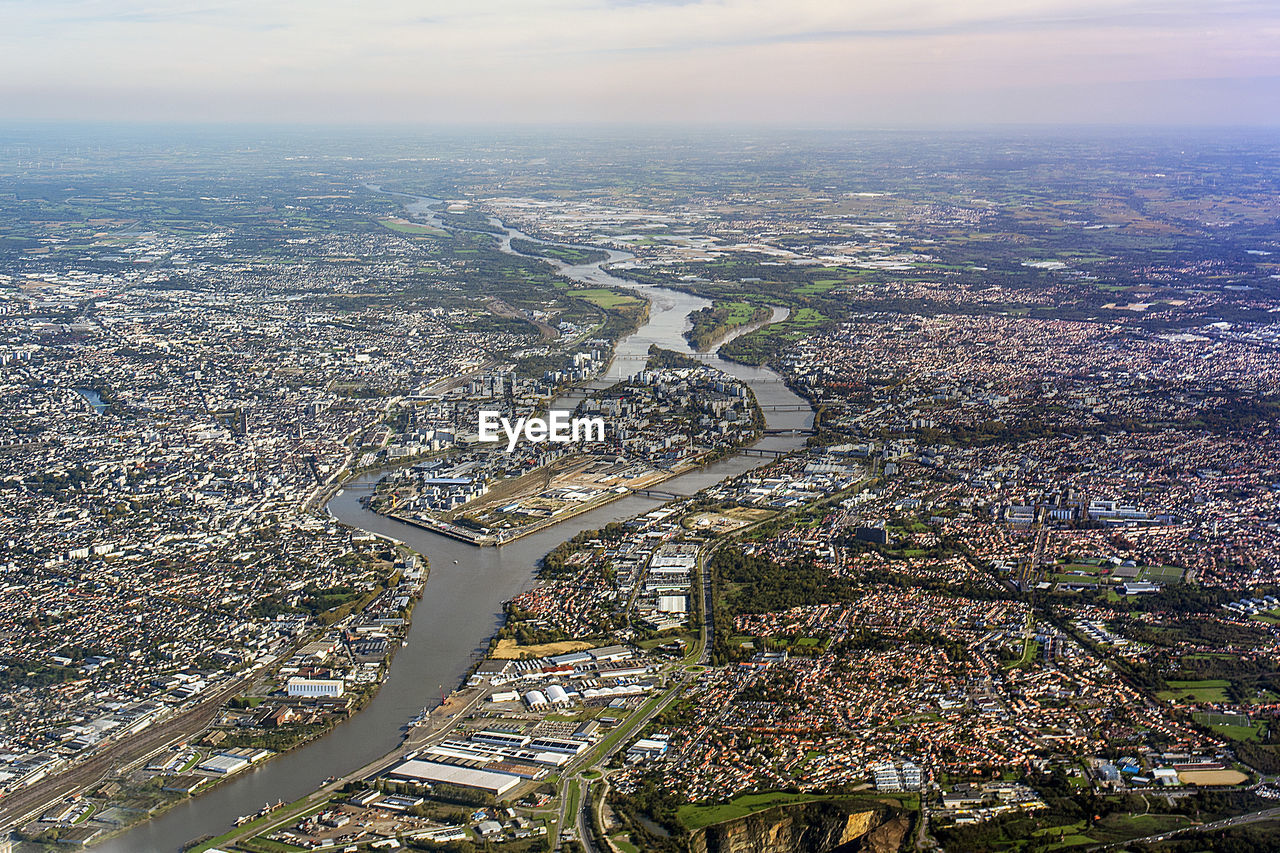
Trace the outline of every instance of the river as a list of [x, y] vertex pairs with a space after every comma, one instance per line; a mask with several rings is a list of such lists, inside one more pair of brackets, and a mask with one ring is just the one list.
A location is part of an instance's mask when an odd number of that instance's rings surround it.
[[83, 388], [77, 387], [72, 390], [77, 394], [88, 404], [95, 414], [100, 415], [104, 413], [107, 408], [107, 404], [103, 400], [98, 391], [90, 388]]
[[[375, 514], [359, 505], [360, 488], [347, 488], [327, 503], [329, 513], [346, 525], [398, 539], [428, 557], [431, 571], [422, 600], [416, 606], [406, 645], [396, 655], [381, 690], [365, 709], [320, 739], [237, 776], [207, 794], [183, 802], [156, 819], [142, 823], [94, 848], [101, 853], [138, 853], [142, 851], [175, 851], [194, 838], [226, 832], [238, 816], [254, 812], [267, 802], [292, 801], [317, 788], [330, 775], [343, 776], [397, 747], [406, 723], [422, 709], [439, 704], [441, 694], [455, 687], [502, 623], [502, 603], [533, 585], [536, 566], [543, 555], [571, 535], [653, 509], [660, 502], [632, 495], [501, 547], [477, 547]], [[610, 275], [602, 266], [632, 257], [613, 249], [605, 262], [575, 266], [554, 262], [560, 273], [588, 285], [629, 288], [641, 293], [652, 302], [647, 323], [620, 342], [602, 385], [639, 371], [651, 343], [684, 353], [693, 353], [683, 335], [689, 313], [709, 304], [706, 299], [658, 287], [640, 285]], [[771, 370], [735, 364], [710, 354], [703, 359], [750, 384], [764, 410], [768, 428], [810, 428], [814, 413]], [[668, 480], [658, 488], [685, 495], [766, 463], [767, 459], [736, 455]], [[756, 447], [789, 451], [803, 444], [804, 436], [765, 436]], [[406, 206], [415, 218], [438, 222], [435, 200], [419, 198]], [[503, 249], [510, 252], [511, 237], [532, 238], [512, 229], [503, 240]], [[357, 486], [377, 480], [374, 473], [347, 484]], [[770, 405], [798, 409], [771, 412]], [[775, 309], [775, 319], [786, 317], [785, 309]]]

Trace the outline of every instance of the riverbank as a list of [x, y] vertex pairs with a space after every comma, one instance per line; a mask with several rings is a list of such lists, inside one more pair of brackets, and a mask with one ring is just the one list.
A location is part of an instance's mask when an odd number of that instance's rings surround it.
[[[303, 744], [231, 779], [198, 798], [179, 801], [161, 817], [141, 823], [101, 846], [100, 853], [175, 850], [195, 836], [222, 836], [239, 816], [256, 812], [263, 802], [294, 801], [314, 795], [331, 775], [344, 779], [365, 771], [406, 748], [405, 724], [427, 706], [442, 707], [439, 718], [446, 719], [464, 711], [455, 702], [437, 706], [444, 685], [461, 685], [504, 622], [503, 603], [533, 586], [539, 560], [565, 538], [652, 510], [658, 502], [629, 493], [563, 517], [500, 547], [482, 548], [374, 513], [361, 506], [356, 492], [376, 476], [345, 470], [322, 490], [325, 502], [313, 501], [339, 523], [400, 544], [431, 559], [430, 580], [415, 608], [406, 642], [414, 647], [413, 654], [398, 654], [369, 705], [321, 737]], [[609, 385], [628, 374], [628, 361], [643, 363], [652, 344], [686, 354], [690, 351], [683, 337], [688, 312], [707, 305], [707, 301], [665, 288], [637, 286], [611, 276], [597, 265], [558, 269], [586, 287], [622, 287], [645, 298], [650, 310], [643, 326], [619, 341], [609, 368], [596, 382]], [[741, 367], [714, 355], [708, 361], [748, 385], [764, 410], [769, 429], [809, 428], [813, 410], [792, 410], [805, 402], [791, 392], [771, 370]], [[745, 456], [740, 448], [719, 460], [702, 459], [697, 466], [671, 473], [664, 481], [674, 492], [691, 493], [766, 463], [765, 459]], [[785, 453], [803, 445], [803, 438], [767, 434], [747, 446]]]
[[758, 328], [770, 321], [773, 316], [773, 308], [744, 302], [713, 302], [711, 306], [690, 314], [691, 327], [684, 336], [698, 353], [706, 352], [725, 343], [737, 330], [750, 331], [744, 327], [754, 326]]
[[[727, 457], [752, 448], [764, 436], [758, 431], [750, 441], [730, 447], [707, 450], [691, 461], [647, 479], [644, 485], [639, 487], [626, 487], [624, 491], [609, 491], [548, 518], [520, 528], [495, 534], [476, 531], [442, 520], [416, 518], [396, 513], [378, 513], [387, 518], [479, 547], [499, 547], [548, 529], [578, 516], [604, 507], [624, 498], [643, 494], [656, 486], [695, 470], [704, 468]], [[758, 417], [763, 417], [757, 404], [754, 409]]]
[[[155, 757], [187, 744], [216, 729], [221, 711], [233, 700], [248, 692], [263, 679], [274, 678], [274, 669], [260, 670], [255, 669], [223, 685], [214, 695], [129, 739], [113, 744], [88, 760], [68, 768], [40, 784], [41, 800], [22, 807], [23, 800], [13, 797], [4, 799], [5, 808], [19, 807], [29, 820], [16, 821], [15, 830], [27, 825], [41, 812], [67, 797], [87, 797], [113, 776], [123, 776], [136, 771]], [[389, 645], [384, 661], [384, 678], [360, 690], [355, 701], [342, 717], [318, 730], [310, 730], [288, 743], [272, 745], [270, 756], [256, 764], [255, 771], [326, 736], [372, 702], [383, 687], [397, 654], [405, 645], [399, 637], [397, 642]], [[194, 793], [163, 800], [128, 822], [93, 839], [92, 846], [98, 848], [131, 833], [140, 826], [238, 781], [239, 775], [210, 776], [210, 781]], [[429, 559], [401, 543], [392, 544], [422, 561], [422, 579], [404, 617], [408, 630], [412, 625], [412, 614], [430, 575]], [[321, 625], [320, 629], [298, 640], [274, 661], [273, 666], [278, 665], [331, 629], [333, 625]], [[357, 615], [379, 597], [372, 593], [362, 604], [361, 610], [350, 613], [344, 619]]]
[[240, 825], [220, 835], [197, 839], [184, 846], [184, 853], [201, 853], [225, 845], [239, 843], [256, 836], [268, 834], [309, 814], [320, 811], [331, 801], [338, 798], [346, 785], [371, 779], [402, 760], [406, 751], [419, 748], [450, 729], [458, 717], [469, 712], [487, 695], [486, 691], [461, 686], [449, 694], [440, 705], [430, 711], [423, 722], [416, 726], [407, 726], [401, 742], [393, 749], [363, 766], [340, 777], [328, 777], [318, 788], [272, 812]]

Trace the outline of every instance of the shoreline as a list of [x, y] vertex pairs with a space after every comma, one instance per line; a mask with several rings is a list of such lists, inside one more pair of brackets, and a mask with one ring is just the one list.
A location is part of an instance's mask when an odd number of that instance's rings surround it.
[[[286, 815], [295, 818], [299, 811], [297, 804], [316, 803], [348, 781], [367, 778], [401, 756], [407, 745], [439, 734], [439, 727], [459, 715], [467, 713], [475, 698], [467, 699], [467, 679], [475, 667], [473, 663], [446, 697], [428, 713], [428, 719], [438, 724], [416, 728], [405, 721], [399, 727], [400, 737], [393, 748], [333, 782], [326, 782], [275, 812], [264, 817], [260, 826], [252, 821], [244, 827], [233, 827], [230, 832], [213, 837], [206, 835], [186, 843], [183, 849], [202, 849], [243, 835], [245, 830], [258, 834]], [[556, 516], [542, 520], [508, 537], [494, 537], [492, 542], [478, 542], [461, 531], [455, 533], [437, 526], [389, 513], [380, 516], [478, 547], [488, 544], [500, 547], [557, 525], [674, 478], [736, 456], [744, 456], [767, 436], [763, 430], [768, 420], [751, 390], [758, 427], [749, 442], [706, 451], [693, 460], [667, 471], [644, 487], [603, 495]], [[318, 484], [314, 492], [301, 502], [300, 513], [323, 516], [326, 512], [331, 521], [360, 535], [381, 539], [418, 556], [424, 563], [422, 585], [407, 614], [406, 623], [410, 623], [417, 605], [425, 596], [427, 583], [431, 577], [429, 557], [393, 537], [340, 521], [327, 506], [343, 488], [357, 478], [417, 464], [423, 457], [400, 460], [362, 469], [351, 468], [356, 457], [354, 452], [327, 482]], [[362, 703], [336, 724], [301, 740], [270, 756], [263, 764], [316, 742], [361, 713], [386, 685], [391, 673], [391, 662], [406, 643], [408, 632], [388, 655], [386, 672]], [[242, 777], [237, 775], [220, 779], [194, 796], [178, 798], [147, 814], [144, 818], [94, 840], [95, 845], [125, 833], [142, 823], [156, 818], [175, 807], [187, 803]], [[651, 320], [650, 311], [654, 303], [645, 286], [624, 288], [644, 300], [644, 309], [639, 312], [635, 323], [614, 341], [614, 352], [606, 372], [612, 368], [619, 344], [646, 326]], [[737, 336], [785, 318], [786, 314], [777, 320], [766, 318], [757, 323], [729, 330], [716, 347]], [[505, 618], [488, 635], [487, 643], [491, 644], [506, 622]], [[593, 265], [602, 273], [607, 259]], [[532, 577], [538, 578], [538, 564], [534, 563]], [[659, 498], [655, 507], [665, 502]]]
[[[263, 817], [267, 821], [273, 816], [287, 816], [292, 820], [296, 815], [296, 810], [289, 808], [303, 802], [315, 804], [316, 800], [350, 782], [370, 778], [388, 764], [400, 758], [409, 742], [415, 740], [415, 732], [425, 740], [436, 734], [436, 725], [416, 726], [407, 723], [401, 727], [402, 731], [400, 740], [393, 749], [367, 763], [363, 766], [331, 782], [324, 783], [315, 791], [307, 794], [292, 803], [286, 803], [284, 807]], [[576, 516], [607, 505], [619, 499], [635, 495], [631, 489], [623, 493], [610, 495], [604, 500], [585, 503], [574, 511], [526, 530], [506, 541], [514, 541], [526, 535], [553, 527]], [[450, 710], [466, 692], [470, 673], [474, 671], [477, 661], [459, 680], [458, 684], [448, 693], [443, 702], [428, 712], [428, 720], [434, 720], [438, 715], [446, 717], [441, 723], [465, 709], [471, 702], [463, 702], [458, 711]], [[710, 465], [748, 449], [763, 438], [763, 434], [759, 434], [748, 444], [740, 445], [711, 459], [704, 458], [717, 452], [710, 451], [696, 463], [669, 472], [660, 480], [654, 480], [654, 485], [688, 472]], [[217, 843], [225, 843], [229, 834], [238, 835], [239, 826], [228, 833], [214, 837], [191, 841], [183, 850], [200, 850]], [[285, 754], [330, 734], [337, 724], [311, 737], [301, 740], [284, 750], [278, 751], [263, 762], [267, 763]], [[392, 514], [378, 514], [399, 522], [444, 535], [450, 535], [438, 528]], [[351, 530], [395, 542], [394, 538], [340, 522], [336, 522]], [[198, 798], [232, 780], [234, 776], [217, 780], [215, 784], [204, 789], [189, 799]], [[382, 688], [386, 679], [378, 682], [378, 689], [372, 692], [361, 706], [352, 710], [348, 718], [363, 710], [364, 704], [372, 700]], [[491, 646], [505, 624], [505, 619], [504, 624], [497, 627], [487, 638], [486, 646]], [[186, 800], [177, 798], [167, 809], [151, 813], [146, 819], [157, 817], [169, 808]], [[460, 536], [454, 538], [480, 547], [479, 543], [471, 542]], [[391, 659], [406, 644], [402, 642], [391, 655]], [[119, 831], [123, 832], [136, 824], [130, 824]], [[111, 836], [103, 836], [102, 842], [120, 833], [116, 833]], [[429, 573], [423, 580], [423, 595], [424, 590]], [[398, 543], [407, 550], [419, 554], [406, 546]], [[418, 554], [425, 562], [427, 557]], [[499, 547], [503, 543], [493, 543]], [[245, 826], [252, 825], [253, 821]]]
[[[401, 759], [406, 749], [414, 748], [449, 730], [450, 720], [470, 711], [486, 693], [467, 684], [480, 661], [475, 661], [462, 675], [457, 684], [427, 715], [428, 724], [416, 726], [409, 722], [402, 725], [400, 740], [392, 749], [347, 774], [323, 783], [315, 790], [261, 817], [219, 835], [190, 840], [182, 849], [183, 853], [200, 853], [217, 845], [236, 843], [248, 831], [252, 837], [274, 830], [278, 826], [296, 820], [298, 816], [322, 806], [336, 792], [350, 782], [375, 778], [383, 769]], [[614, 501], [634, 494], [632, 489], [595, 503], [589, 502], [569, 513], [522, 533], [508, 541], [512, 541], [539, 530], [544, 530], [585, 512], [605, 506]], [[748, 444], [737, 446], [729, 451], [670, 472], [654, 485], [737, 454], [764, 438], [760, 433]], [[391, 514], [378, 514], [431, 532], [446, 535], [442, 530]], [[265, 763], [330, 733], [331, 728], [267, 758]], [[504, 617], [503, 623], [494, 629], [484, 643], [489, 650], [507, 622]], [[390, 538], [343, 522], [337, 522], [350, 529], [368, 535]], [[201, 791], [197, 797], [236, 777], [229, 777]], [[466, 699], [468, 690], [474, 694]], [[175, 805], [185, 800], [174, 800]], [[539, 570], [535, 567], [535, 579]]]
[[[395, 657], [407, 644], [408, 627], [412, 624], [414, 610], [423, 597], [431, 574], [429, 557], [395, 537], [347, 524], [337, 519], [328, 508], [328, 504], [352, 481], [367, 475], [384, 473], [415, 465], [427, 459], [448, 454], [443, 451], [362, 468], [350, 468], [356, 457], [353, 453], [345, 464], [333, 474], [329, 481], [318, 485], [316, 491], [302, 501], [298, 510], [300, 515], [316, 515], [326, 513], [333, 522], [359, 536], [367, 536], [384, 541], [413, 555], [422, 561], [423, 567], [421, 584], [405, 616], [406, 633], [387, 654], [385, 676], [340, 720], [273, 753], [254, 766], [262, 766], [328, 736], [337, 728], [363, 710], [381, 691], [385, 685]], [[534, 525], [509, 538], [478, 541], [459, 528], [432, 525], [392, 513], [378, 513], [384, 517], [479, 547], [490, 545], [497, 547], [549, 528], [633, 494], [631, 489], [623, 493], [607, 495], [602, 499], [586, 502], [572, 511]], [[94, 839], [87, 849], [119, 837], [142, 823], [156, 819], [181, 804], [198, 799], [237, 780], [237, 775], [212, 778], [212, 783], [190, 795], [179, 797], [156, 807], [137, 820], [123, 825]], [[416, 730], [432, 730], [435, 726], [415, 727], [406, 722], [401, 728], [401, 739], [390, 752], [378, 757], [359, 769], [306, 795], [295, 803], [310, 799], [331, 786], [336, 788], [353, 779], [367, 776], [370, 768], [399, 757]], [[228, 687], [217, 698], [199, 706], [213, 705], [213, 718], [241, 690], [252, 682], [243, 678]], [[448, 708], [466, 687], [469, 670], [441, 703], [429, 711], [429, 719], [443, 708]], [[651, 301], [647, 297], [635, 328], [630, 329], [626, 334], [632, 334], [647, 321]], [[670, 472], [659, 480], [652, 481], [654, 485], [708, 463], [700, 463]], [[182, 846], [183, 851], [203, 848], [214, 841], [207, 838], [203, 840], [193, 839]], [[181, 736], [187, 740], [197, 737], [211, 728], [212, 722]], [[135, 762], [145, 761], [161, 753], [163, 749], [141, 755]], [[486, 644], [491, 644], [500, 627], [486, 639]], [[278, 811], [292, 813], [290, 802]], [[467, 375], [474, 375], [485, 369], [481, 366]], [[62, 796], [83, 796], [86, 790], [79, 794], [69, 793]], [[41, 811], [47, 808], [47, 804], [41, 806]]]
[[[702, 354], [716, 351], [720, 347], [737, 337], [750, 333], [767, 325], [785, 320], [785, 317], [775, 321], [773, 317], [774, 311], [779, 309], [787, 311], [790, 315], [790, 309], [772, 305], [759, 305], [753, 313], [753, 317], [742, 323], [723, 327], [705, 346], [699, 346], [690, 337], [693, 333], [692, 327], [684, 333], [684, 339], [695, 353]], [[767, 316], [756, 316], [762, 309], [769, 312]]]
[[[183, 853], [206, 850], [214, 846], [231, 842], [249, 832], [251, 837], [271, 831], [279, 825], [294, 821], [297, 816], [322, 804], [343, 787], [353, 781], [364, 781], [374, 778], [389, 765], [401, 760], [408, 744], [410, 749], [418, 748], [443, 731], [438, 728], [460, 713], [467, 712], [485, 695], [485, 691], [466, 687], [470, 669], [456, 688], [452, 689], [442, 702], [428, 712], [426, 725], [403, 724], [401, 738], [395, 747], [343, 776], [324, 781], [315, 789], [269, 813], [219, 835], [190, 840], [181, 848]], [[469, 689], [475, 694], [459, 704], [457, 700]]]
[[[422, 600], [431, 571], [429, 558], [406, 543], [393, 537], [334, 521], [350, 531], [384, 541], [422, 561], [422, 575], [417, 594], [413, 596], [404, 617], [405, 632], [386, 653], [384, 677], [378, 680], [371, 691], [363, 692], [360, 701], [330, 725], [277, 750], [253, 766], [258, 767], [325, 737], [360, 712], [377, 697], [385, 685], [395, 657], [407, 644], [407, 638], [417, 604]], [[147, 750], [123, 764], [117, 759], [112, 759], [112, 767], [128, 767], [141, 764], [170, 749], [177, 741], [190, 742], [211, 730], [220, 712], [228, 702], [263, 676], [257, 672], [248, 675], [240, 675], [210, 698], [189, 708], [179, 710], [173, 717], [197, 716], [211, 713], [209, 721], [198, 727], [176, 733], [157, 748]], [[143, 823], [160, 817], [180, 804], [199, 798], [238, 779], [238, 773], [228, 776], [210, 777], [212, 782], [195, 793], [178, 797], [158, 805], [140, 817], [94, 839], [86, 849], [114, 839]], [[114, 771], [101, 775], [78, 791], [73, 789], [28, 810], [27, 815], [45, 811], [54, 803], [72, 797], [83, 797], [107, 780]], [[328, 492], [324, 505], [351, 479], [371, 471], [353, 472], [323, 487], [321, 494]], [[62, 773], [75, 774], [104, 756], [97, 755], [62, 769]], [[300, 512], [307, 515], [320, 512], [307, 506], [316, 496], [303, 502]], [[15, 822], [9, 832], [17, 833], [29, 820]], [[129, 738], [115, 743], [117, 749], [128, 750]], [[363, 608], [343, 618], [350, 618], [363, 612], [374, 599], [370, 599]], [[333, 625], [322, 625], [315, 637], [332, 629]], [[307, 644], [305, 640], [294, 645], [293, 652]], [[57, 777], [41, 781], [46, 785]]]
[[[219, 712], [244, 688], [250, 685], [251, 680], [242, 678], [205, 702], [186, 710], [181, 714], [196, 714], [208, 710], [206, 706], [213, 706], [211, 721], [201, 727], [176, 735], [158, 748], [146, 752], [128, 762], [123, 768], [141, 764], [172, 749], [176, 741], [189, 742], [209, 731]], [[194, 793], [177, 797], [154, 807], [134, 821], [120, 825], [112, 831], [103, 833], [83, 848], [90, 849], [121, 836], [143, 823], [159, 818], [179, 805], [192, 800], [196, 800], [238, 779], [239, 773], [228, 776], [210, 777], [211, 782]], [[340, 720], [320, 731], [277, 750], [252, 766], [260, 767], [309, 744], [329, 734], [338, 726], [359, 712], [374, 699], [385, 683], [385, 678], [377, 683], [377, 688], [369, 693]], [[44, 811], [57, 802], [71, 798], [82, 798], [108, 779], [109, 774], [98, 777], [96, 783], [78, 792], [69, 791], [32, 810], [28, 814]], [[388, 653], [387, 664], [388, 670], [396, 654], [405, 644], [401, 641]], [[21, 821], [11, 828], [10, 833], [18, 833], [28, 821]], [[65, 772], [73, 772], [84, 768], [83, 764], [66, 768]], [[411, 621], [412, 607], [405, 623]], [[184, 845], [183, 850], [199, 843]], [[121, 747], [128, 741], [121, 741]]]
[[[739, 454], [751, 449], [765, 437], [761, 429], [750, 441], [730, 448], [721, 448], [705, 451], [695, 460], [663, 473], [644, 486], [619, 492], [611, 490], [606, 494], [581, 503], [570, 510], [519, 529], [511, 535], [505, 536], [474, 532], [445, 521], [427, 521], [413, 518], [396, 513], [376, 513], [384, 517], [479, 547], [501, 547], [532, 534], [546, 530], [580, 515], [632, 496], [645, 497], [642, 493], [675, 478]], [[760, 411], [757, 403], [756, 412]]]

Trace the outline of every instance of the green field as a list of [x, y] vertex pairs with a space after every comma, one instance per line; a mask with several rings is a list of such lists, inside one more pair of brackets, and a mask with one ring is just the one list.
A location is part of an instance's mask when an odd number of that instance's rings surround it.
[[1142, 568], [1139, 575], [1140, 580], [1164, 583], [1173, 583], [1181, 581], [1184, 571], [1181, 567], [1171, 566], [1148, 566]]
[[692, 312], [689, 316], [691, 327], [684, 335], [695, 348], [700, 351], [706, 350], [732, 331], [753, 322], [767, 320], [772, 313], [769, 308], [744, 301], [729, 301], [715, 300], [711, 306]]
[[1050, 840], [1049, 850], [1060, 850], [1105, 843], [1115, 843], [1156, 834], [1188, 825], [1190, 819], [1181, 815], [1155, 814], [1117, 814], [1108, 816], [1098, 823], [1091, 826], [1084, 821], [1044, 828], [1034, 831], [1031, 835], [1041, 841]]
[[1209, 679], [1197, 681], [1168, 681], [1168, 690], [1157, 692], [1158, 697], [1165, 700], [1207, 702], [1214, 703], [1227, 701], [1225, 689], [1229, 686], [1229, 682], [1221, 679]]
[[836, 286], [844, 283], [844, 280], [824, 279], [815, 281], [798, 287], [793, 290], [794, 293], [806, 295], [814, 295], [824, 293], [832, 289]]
[[1266, 727], [1262, 723], [1255, 726], [1220, 725], [1210, 726], [1214, 732], [1232, 740], [1259, 742]]
[[1057, 566], [1058, 571], [1068, 573], [1077, 572], [1089, 575], [1097, 575], [1105, 568], [1094, 563], [1065, 563]]
[[629, 835], [619, 835], [611, 836], [610, 840], [617, 848], [625, 853], [642, 853], [629, 839]]
[[[261, 830], [282, 825], [287, 822], [285, 818], [298, 819], [319, 813], [329, 806], [329, 800], [306, 808], [308, 797], [304, 796], [301, 800], [295, 801], [276, 811], [258, 818], [240, 827], [235, 828], [222, 835], [203, 841], [189, 849], [189, 853], [200, 853], [228, 842], [233, 838], [249, 830]], [[264, 838], [256, 837], [251, 841], [273, 844], [277, 843]], [[303, 849], [289, 847], [285, 849]]]
[[1243, 714], [1227, 713], [1203, 712], [1191, 715], [1194, 721], [1203, 725], [1220, 726], [1232, 726], [1251, 727], [1252, 722], [1248, 716]]
[[1247, 715], [1238, 714], [1198, 713], [1193, 715], [1193, 720], [1212, 729], [1214, 733], [1232, 740], [1256, 742], [1260, 741], [1266, 729], [1266, 723], [1251, 721]]
[[596, 249], [573, 247], [514, 238], [510, 243], [514, 250], [523, 254], [555, 259], [571, 265], [580, 265], [605, 261], [608, 257], [608, 253], [602, 250]]
[[568, 294], [588, 301], [606, 310], [610, 310], [622, 306], [631, 306], [643, 302], [641, 298], [607, 289], [600, 288], [596, 289], [585, 289], [569, 290]]
[[427, 226], [389, 220], [380, 220], [380, 224], [389, 229], [398, 233], [409, 235], [434, 236], [447, 236], [447, 232]]
[[769, 324], [750, 334], [737, 339], [733, 342], [734, 348], [755, 349], [786, 345], [785, 343], [801, 339], [807, 331], [830, 319], [815, 309], [806, 307], [792, 312], [788, 318], [778, 323]]
[[747, 302], [734, 301], [734, 302], [723, 303], [725, 310], [722, 317], [723, 322], [730, 324], [741, 324], [749, 321], [757, 307]]
[[1280, 608], [1262, 613], [1256, 614], [1251, 617], [1255, 620], [1274, 625], [1280, 624]]
[[726, 803], [711, 805], [687, 804], [680, 807], [677, 813], [679, 821], [692, 832], [710, 825], [756, 813], [776, 806], [827, 800], [844, 802], [851, 801], [863, 801], [869, 804], [884, 800], [896, 800], [906, 809], [918, 808], [918, 794], [870, 794], [863, 796], [828, 796], [813, 794], [777, 792], [740, 795]]
[[775, 792], [771, 793], [749, 794], [740, 796], [727, 803], [716, 805], [702, 805], [692, 804], [682, 805], [678, 810], [678, 817], [681, 823], [692, 831], [717, 823], [741, 817], [779, 805], [814, 801], [824, 798], [816, 795]]
[[580, 796], [580, 785], [576, 778], [569, 781], [567, 796], [567, 803], [565, 812], [566, 820], [566, 824], [571, 826], [578, 812]]
[[829, 319], [816, 309], [804, 307], [797, 310], [790, 315], [785, 322], [787, 325], [809, 327], [820, 325]]

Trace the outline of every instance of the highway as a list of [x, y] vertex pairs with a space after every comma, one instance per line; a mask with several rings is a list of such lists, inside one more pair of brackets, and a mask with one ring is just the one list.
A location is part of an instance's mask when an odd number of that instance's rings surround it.
[[[608, 786], [604, 778], [596, 780], [586, 778], [581, 774], [592, 769], [600, 769], [614, 755], [625, 746], [674, 700], [680, 696], [697, 673], [686, 671], [690, 664], [689, 657], [671, 667], [672, 673], [685, 669], [663, 697], [648, 710], [626, 720], [621, 727], [623, 734], [601, 753], [589, 753], [580, 765], [567, 767], [559, 790], [560, 806], [556, 829], [562, 833], [569, 823], [568, 806], [568, 790], [571, 779], [577, 779], [580, 786], [580, 798], [573, 819], [574, 833], [587, 853], [601, 853], [593, 838], [591, 830], [591, 787], [597, 780]], [[712, 643], [713, 621], [710, 604], [711, 580], [705, 566], [705, 556], [725, 539], [720, 539], [714, 544], [703, 548], [698, 558], [699, 577], [702, 590], [702, 633], [695, 660], [698, 665], [705, 665]]]
[[599, 853], [599, 849], [595, 842], [591, 828], [591, 786], [594, 780], [583, 780], [578, 810], [575, 818], [578, 837], [583, 848], [586, 853]]
[[1280, 807], [1274, 807], [1256, 812], [1194, 826], [1177, 829], [1164, 833], [1111, 844], [1097, 846], [1088, 848], [1089, 851], [1098, 851], [1121, 848], [1136, 844], [1169, 840], [1177, 836], [1195, 832], [1200, 833], [1236, 827], [1254, 823], [1280, 819]]

